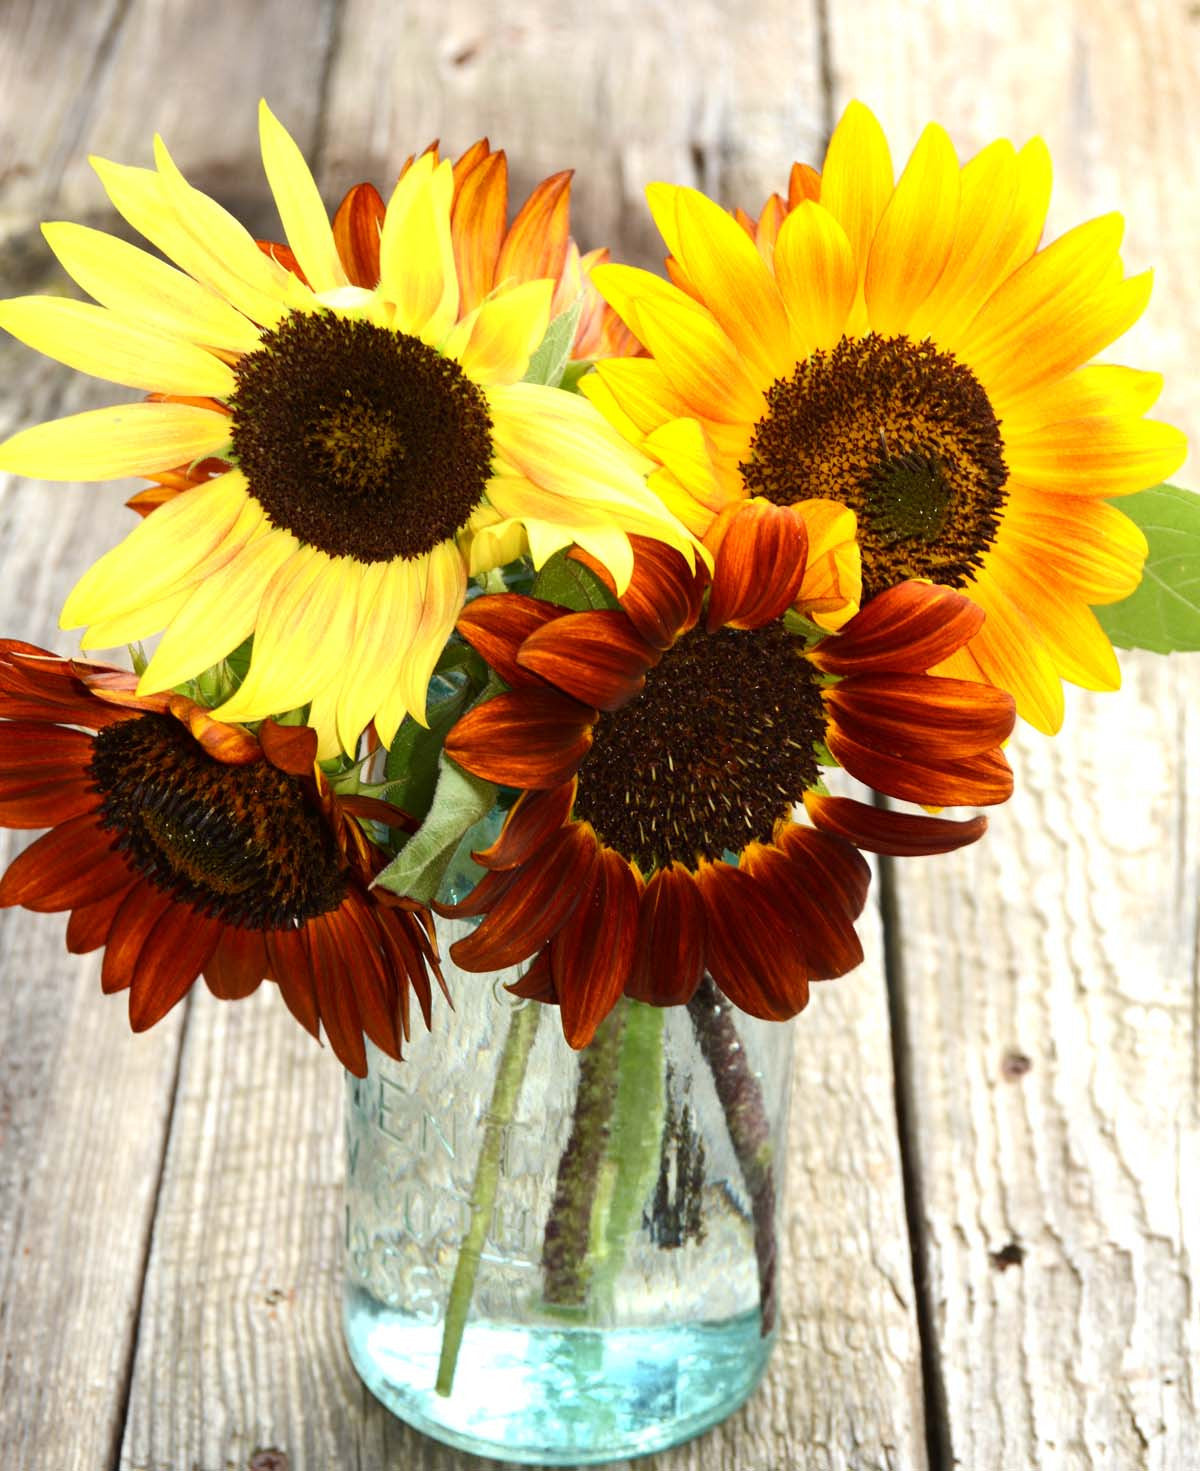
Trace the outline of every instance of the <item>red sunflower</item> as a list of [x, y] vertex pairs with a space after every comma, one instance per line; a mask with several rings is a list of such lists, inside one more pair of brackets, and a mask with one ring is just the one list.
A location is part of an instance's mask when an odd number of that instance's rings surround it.
[[[511, 688], [468, 713], [448, 735], [445, 751], [470, 772], [522, 791], [497, 842], [475, 858], [488, 871], [468, 898], [439, 912], [485, 918], [451, 949], [454, 960], [468, 970], [498, 969], [534, 958], [517, 994], [558, 1002], [568, 1043], [582, 1048], [622, 993], [660, 1006], [687, 1002], [706, 970], [735, 1005], [756, 1016], [783, 1020], [804, 1008], [810, 981], [844, 974], [863, 958], [854, 923], [865, 901], [870, 872], [858, 849], [899, 855], [946, 851], [979, 838], [986, 820], [955, 821], [883, 810], [820, 791], [822, 755], [883, 794], [928, 806], [991, 805], [1011, 795], [1011, 774], [999, 747], [1014, 724], [1014, 701], [994, 687], [927, 674], [978, 631], [983, 612], [950, 588], [908, 582], [884, 591], [837, 633], [808, 649], [784, 619], [805, 576], [807, 536], [801, 513], [752, 500], [730, 516], [704, 603], [708, 575], [660, 544], [637, 538], [635, 577], [616, 610], [574, 612], [515, 593], [479, 598], [464, 610], [458, 629]], [[792, 820], [802, 801], [813, 827]]]
[[409, 1030], [409, 989], [414, 991], [428, 1025], [431, 1003], [430, 971], [441, 981], [430, 917], [369, 886], [387, 858], [366, 836], [353, 814], [395, 821], [400, 814], [370, 799], [337, 797], [315, 765], [316, 732], [265, 720], [257, 735], [213, 719], [206, 710], [178, 694], [137, 697], [135, 676], [103, 666], [67, 661], [28, 644], [4, 639], [0, 643], [0, 826], [52, 829], [17, 856], [0, 881], [0, 906], [20, 905], [38, 912], [72, 910], [65, 939], [71, 953], [105, 949], [101, 977], [105, 993], [128, 989], [131, 1026], [141, 1032], [167, 1014], [202, 973], [212, 993], [227, 1000], [251, 994], [264, 978], [275, 981], [291, 1013], [316, 1037], [321, 1024], [340, 1062], [360, 1076], [366, 1073], [364, 1035], [397, 1059]]

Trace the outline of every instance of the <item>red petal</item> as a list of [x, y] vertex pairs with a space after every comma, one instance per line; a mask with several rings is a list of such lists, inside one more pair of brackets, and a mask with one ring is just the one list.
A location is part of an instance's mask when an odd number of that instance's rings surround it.
[[523, 792], [509, 814], [498, 838], [490, 848], [472, 854], [473, 859], [482, 867], [494, 870], [510, 869], [525, 863], [539, 851], [569, 819], [577, 785], [573, 780], [551, 789]]
[[[646, 537], [631, 535], [629, 539], [634, 555], [633, 571], [630, 583], [620, 598], [621, 606], [638, 632], [651, 647], [663, 650], [694, 625], [698, 618], [707, 575], [701, 563], [693, 568], [677, 550], [665, 544]], [[615, 597], [615, 582], [606, 566], [581, 548], [575, 547], [569, 555], [595, 573]]]
[[210, 993], [222, 1000], [242, 999], [254, 993], [269, 973], [269, 966], [262, 932], [228, 926], [223, 932], [216, 948], [204, 968], [204, 977]]
[[136, 1032], [144, 1031], [157, 1022], [185, 996], [209, 959], [222, 931], [221, 920], [201, 914], [189, 906], [178, 904], [169, 908], [160, 918], [141, 949], [130, 989], [129, 1011], [131, 1028]]
[[834, 897], [820, 864], [797, 862], [778, 848], [757, 843], [749, 845], [741, 856], [741, 866], [762, 888], [769, 902], [796, 933], [805, 971], [810, 979], [818, 980], [841, 976], [862, 962], [863, 950], [852, 918], [840, 896]]
[[335, 244], [350, 283], [371, 290], [378, 285], [380, 278], [380, 238], [386, 207], [378, 190], [371, 183], [359, 183], [348, 191], [335, 214], [332, 225]]
[[277, 262], [307, 285], [309, 284], [302, 270], [292, 249], [286, 244], [259, 239], [255, 242], [263, 253]]
[[1015, 719], [1015, 703], [1011, 695], [987, 685], [937, 676], [876, 674], [849, 677], [826, 692], [825, 699], [839, 729], [854, 739], [900, 758], [935, 763], [971, 756], [999, 745], [1010, 736]]
[[258, 741], [269, 762], [283, 772], [296, 776], [311, 777], [316, 760], [318, 739], [316, 731], [306, 726], [283, 726], [270, 717], [262, 722], [258, 732]]
[[847, 798], [807, 793], [805, 797], [805, 807], [813, 823], [824, 831], [840, 836], [863, 850], [895, 857], [917, 856], [948, 852], [975, 842], [986, 830], [987, 820], [984, 816], [958, 821], [881, 809]]
[[709, 633], [723, 626], [756, 629], [781, 616], [796, 598], [804, 578], [807, 554], [807, 531], [804, 523], [791, 510], [757, 498], [737, 506], [726, 527], [718, 550], [706, 621]]
[[1012, 774], [1002, 753], [992, 750], [956, 761], [945, 761], [933, 766], [892, 756], [855, 741], [831, 723], [827, 731], [827, 744], [834, 757], [851, 775], [883, 794], [923, 805], [940, 807], [961, 805], [986, 806], [1003, 802], [1011, 796], [1013, 787]]
[[11, 776], [36, 769], [52, 775], [68, 772], [75, 775], [91, 761], [94, 737], [81, 731], [24, 720], [7, 720], [0, 724], [0, 770]]
[[598, 718], [598, 711], [552, 691], [525, 689], [496, 696], [470, 710], [449, 732], [444, 745], [445, 753], [468, 771], [497, 784], [520, 788], [553, 788], [571, 779], [592, 744], [592, 726]]
[[34, 829], [50, 827], [83, 815], [96, 812], [99, 804], [99, 797], [90, 779], [81, 774], [70, 779], [64, 779], [61, 774], [33, 780], [28, 772], [7, 778], [0, 778], [0, 826], [21, 829]]
[[0, 907], [16, 904], [41, 913], [72, 909], [98, 901], [128, 883], [132, 872], [122, 856], [112, 849], [113, 835], [97, 826], [94, 813], [73, 818], [52, 829], [19, 854], [0, 881]]
[[[357, 1076], [364, 1077], [367, 1071], [366, 1053], [352, 967], [362, 958], [354, 947], [346, 945], [346, 938], [334, 915], [323, 915], [305, 924], [302, 935], [308, 949], [321, 1021], [332, 1049], [342, 1065]], [[351, 956], [344, 953], [347, 947], [355, 952]]]
[[942, 661], [971, 639], [983, 625], [984, 613], [979, 606], [950, 588], [908, 581], [888, 589], [876, 596], [835, 635], [824, 639], [811, 650], [808, 656], [825, 672], [838, 675], [862, 674], [872, 670], [921, 673]]
[[517, 654], [525, 639], [547, 623], [564, 616], [564, 610], [555, 604], [519, 593], [503, 593], [476, 598], [465, 606], [457, 621], [457, 630], [468, 643], [476, 649], [506, 684], [514, 688], [540, 687], [541, 682], [517, 664]]
[[66, 931], [66, 948], [70, 954], [83, 954], [96, 950], [106, 943], [113, 919], [128, 894], [130, 889], [118, 889], [103, 899], [77, 909], [71, 914]]
[[431, 906], [436, 914], [449, 918], [464, 918], [475, 917], [486, 913], [496, 905], [520, 875], [518, 869], [505, 869], [487, 873], [464, 898], [456, 903], [447, 904], [435, 901]]
[[736, 1006], [752, 1015], [771, 1020], [785, 1020], [803, 1009], [808, 1000], [809, 986], [800, 941], [787, 917], [781, 915], [760, 884], [749, 874], [726, 863], [703, 863], [695, 879], [704, 904], [707, 931], [706, 950], [707, 967], [717, 985]]
[[376, 822], [389, 827], [401, 828], [414, 833], [421, 824], [417, 819], [388, 802], [360, 794], [338, 795], [337, 803], [343, 812], [352, 816]]
[[269, 931], [264, 935], [271, 976], [278, 986], [286, 1006], [296, 1020], [314, 1037], [319, 1039], [319, 1019], [316, 995], [308, 949], [299, 930], [290, 929]]
[[772, 840], [774, 845], [804, 871], [821, 875], [815, 881], [829, 901], [839, 903], [851, 919], [856, 919], [864, 908], [869, 890], [871, 875], [870, 867], [852, 845], [831, 834], [825, 834], [789, 821], [778, 823]]
[[537, 674], [584, 705], [607, 711], [618, 709], [643, 689], [646, 671], [658, 663], [660, 655], [639, 636], [627, 616], [617, 609], [566, 614], [529, 636], [522, 645], [517, 656], [520, 666]]
[[678, 862], [651, 877], [640, 903], [637, 950], [625, 993], [640, 1001], [659, 1006], [684, 1005], [691, 999], [704, 973], [705, 947], [704, 907], [692, 872]]
[[176, 902], [170, 895], [145, 881], [140, 881], [128, 890], [110, 925], [102, 964], [101, 985], [105, 994], [111, 994], [129, 987], [133, 979], [139, 956], [148, 936], [158, 921]]
[[517, 871], [515, 881], [476, 930], [450, 947], [453, 960], [465, 969], [475, 971], [498, 969], [519, 963], [536, 953], [566, 921], [587, 885], [598, 856], [595, 836], [589, 825], [572, 823], [548, 844], [539, 862]]
[[400, 997], [408, 990], [406, 981], [399, 982], [380, 949], [380, 936], [374, 921], [375, 908], [352, 892], [329, 923], [338, 930], [339, 948], [346, 952], [343, 962], [344, 971], [352, 980], [364, 1031], [373, 1043], [391, 1057], [400, 1061], [402, 1033]]
[[179, 694], [171, 694], [167, 700], [167, 711], [187, 727], [191, 735], [212, 758], [226, 765], [242, 766], [261, 761], [263, 753], [258, 741], [245, 728], [215, 720], [206, 708]]
[[558, 1005], [558, 1000], [553, 981], [549, 947], [546, 947], [537, 955], [527, 971], [517, 981], [507, 985], [505, 989], [515, 996], [545, 1004]]
[[570, 917], [550, 942], [550, 957], [553, 982], [561, 1010], [562, 1025], [567, 1042], [574, 1049], [586, 1047], [625, 989], [637, 945], [640, 881], [626, 861], [611, 849], [602, 848], [592, 871], [592, 880]]
[[496, 266], [495, 278], [499, 283], [511, 275], [521, 282], [546, 277], [556, 279], [561, 275], [566, 256], [569, 224], [569, 200], [572, 171], [566, 170], [548, 177], [537, 185], [519, 211], [507, 233]]

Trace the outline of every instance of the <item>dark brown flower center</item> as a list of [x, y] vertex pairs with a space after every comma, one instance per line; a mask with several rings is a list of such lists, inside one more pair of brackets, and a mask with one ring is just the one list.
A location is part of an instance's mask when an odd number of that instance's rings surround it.
[[89, 775], [102, 795], [100, 825], [116, 834], [115, 847], [158, 888], [231, 925], [263, 930], [293, 927], [338, 907], [347, 893], [333, 835], [299, 779], [290, 777], [263, 761], [245, 766], [228, 766], [209, 756], [176, 719], [149, 714], [105, 727], [96, 735]]
[[456, 363], [414, 337], [329, 313], [293, 316], [262, 336], [262, 346], [236, 364], [237, 391], [231, 402], [234, 455], [271, 522], [332, 556], [345, 555], [366, 563], [416, 557], [454, 536], [483, 498], [492, 463], [491, 419], [484, 395]]
[[968, 581], [997, 533], [1004, 504], [1007, 475], [999, 424], [984, 389], [969, 368], [927, 342], [915, 343], [904, 337], [869, 337], [842, 341], [829, 353], [817, 352], [767, 391], [768, 412], [755, 428], [747, 460], [740, 467], [748, 489], [784, 506], [809, 498], [834, 498], [856, 511], [863, 564], [863, 600], [902, 580], [917, 577], [956, 587]]
[[677, 860], [693, 868], [700, 856], [718, 860], [726, 853], [737, 853], [753, 840], [770, 841], [775, 822], [786, 815], [818, 777], [815, 743], [824, 737], [825, 722], [820, 690], [811, 668], [780, 624], [757, 630], [692, 631], [664, 654], [660, 663], [648, 672], [644, 692], [617, 711], [600, 716], [591, 749], [581, 765], [574, 815], [593, 824], [601, 841], [639, 864], [644, 874]]

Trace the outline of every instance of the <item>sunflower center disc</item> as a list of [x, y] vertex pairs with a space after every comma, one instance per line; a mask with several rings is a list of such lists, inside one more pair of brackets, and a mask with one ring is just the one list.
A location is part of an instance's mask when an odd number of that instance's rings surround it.
[[965, 585], [996, 536], [1004, 504], [1007, 475], [999, 424], [984, 389], [969, 368], [927, 342], [915, 343], [903, 336], [843, 340], [829, 353], [817, 352], [767, 391], [768, 412], [755, 427], [747, 460], [739, 467], [749, 490], [784, 506], [810, 498], [834, 498], [856, 511], [863, 564], [863, 600], [906, 578], [926, 578], [951, 587]]
[[150, 714], [104, 727], [96, 736], [89, 775], [102, 795], [101, 826], [117, 834], [115, 845], [138, 871], [159, 888], [230, 924], [262, 930], [292, 927], [338, 907], [346, 893], [333, 837], [320, 814], [310, 803], [300, 782], [264, 762], [232, 767], [215, 760], [171, 717]]
[[644, 874], [678, 860], [692, 868], [700, 856], [718, 860], [726, 852], [737, 853], [753, 840], [769, 841], [776, 821], [787, 814], [818, 775], [814, 743], [824, 738], [825, 721], [819, 687], [792, 639], [777, 624], [750, 631], [725, 629], [711, 635], [695, 629], [663, 654], [661, 662], [647, 673], [644, 692], [617, 711], [600, 715], [591, 749], [581, 765], [574, 815], [591, 822], [604, 843], [638, 863]]
[[410, 335], [326, 313], [293, 316], [262, 336], [262, 346], [235, 365], [237, 389], [231, 401], [233, 450], [254, 494], [272, 523], [332, 556], [348, 556], [365, 563], [415, 558], [454, 536], [483, 498], [492, 463], [491, 419], [484, 395], [455, 362]]

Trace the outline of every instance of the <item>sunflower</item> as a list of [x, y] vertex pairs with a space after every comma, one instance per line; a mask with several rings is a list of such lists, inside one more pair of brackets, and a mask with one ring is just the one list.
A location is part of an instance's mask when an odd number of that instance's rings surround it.
[[[101, 180], [118, 211], [182, 270], [99, 231], [60, 222], [44, 230], [67, 272], [100, 304], [31, 296], [0, 303], [0, 323], [21, 340], [76, 368], [151, 392], [149, 401], [84, 413], [26, 429], [0, 446], [0, 468], [56, 480], [175, 473], [182, 484], [78, 582], [63, 611], [64, 626], [86, 625], [84, 647], [110, 646], [166, 630], [139, 687], [144, 694], [170, 689], [216, 664], [253, 633], [253, 655], [246, 681], [218, 712], [224, 720], [251, 720], [310, 704], [322, 756], [352, 750], [370, 720], [387, 742], [407, 713], [423, 720], [428, 679], [465, 598], [467, 578], [511, 557], [515, 541], [528, 546], [536, 563], [572, 542], [587, 547], [624, 586], [631, 571], [630, 530], [687, 547], [687, 535], [644, 483], [645, 460], [578, 396], [521, 380], [552, 318], [554, 279], [504, 280], [464, 313], [452, 223], [453, 166], [424, 154], [401, 177], [378, 224], [378, 281], [356, 285], [298, 148], [264, 104], [260, 117], [263, 160], [297, 270], [257, 244], [218, 204], [187, 184], [158, 139], [154, 171], [95, 161]], [[196, 480], [187, 467], [215, 459], [221, 472]]]
[[1063, 678], [1093, 690], [1118, 687], [1118, 663], [1090, 607], [1123, 599], [1138, 585], [1146, 550], [1143, 533], [1107, 499], [1146, 488], [1179, 466], [1187, 446], [1178, 430], [1143, 417], [1162, 387], [1159, 375], [1087, 362], [1137, 320], [1149, 299], [1150, 274], [1125, 277], [1120, 260], [1121, 218], [1113, 214], [1084, 224], [1038, 250], [1049, 198], [1051, 169], [1043, 143], [993, 143], [961, 168], [945, 131], [929, 126], [896, 183], [884, 135], [865, 106], [851, 104], [832, 137], [822, 172], [794, 167], [787, 200], [774, 195], [758, 221], [732, 218], [695, 190], [657, 184], [648, 189], [649, 207], [670, 251], [670, 284], [647, 272], [611, 265], [596, 270], [596, 283], [653, 357], [599, 365], [583, 388], [629, 438], [659, 461], [652, 481], [668, 505], [700, 536], [725, 504], [758, 494], [782, 506], [821, 496], [856, 514], [864, 601], [910, 577], [958, 589], [986, 612], [986, 622], [949, 669], [1013, 692], [1020, 715], [1046, 733], [1062, 724]]
[[[858, 849], [895, 853], [943, 852], [980, 836], [984, 818], [961, 821], [884, 810], [821, 791], [820, 762], [831, 758], [881, 793], [937, 806], [1000, 803], [1011, 793], [1011, 775], [999, 748], [1015, 719], [1012, 698], [988, 686], [924, 673], [977, 632], [983, 616], [966, 598], [946, 588], [911, 582], [886, 590], [836, 634], [807, 649], [783, 619], [804, 579], [807, 537], [802, 515], [753, 499], [729, 518], [704, 606], [706, 574], [663, 545], [637, 539], [635, 574], [617, 609], [578, 613], [514, 594], [479, 598], [462, 613], [459, 629], [511, 688], [470, 711], [448, 734], [445, 751], [468, 771], [522, 791], [495, 845], [474, 857], [488, 871], [466, 900], [438, 912], [486, 918], [451, 950], [454, 961], [470, 970], [497, 969], [535, 958], [516, 993], [559, 1002], [567, 1042], [582, 1048], [622, 993], [659, 1005], [686, 1003], [706, 971], [735, 1004], [757, 1017], [785, 1019], [806, 1005], [810, 980], [841, 975], [863, 958], [853, 924], [866, 898], [869, 870]], [[802, 801], [813, 827], [792, 820]]]
[[275, 981], [291, 1013], [316, 1037], [322, 1027], [342, 1064], [361, 1076], [367, 1071], [363, 1034], [396, 1059], [409, 1032], [409, 990], [415, 992], [427, 1025], [431, 1007], [430, 971], [442, 984], [430, 916], [370, 886], [387, 857], [366, 837], [354, 814], [395, 823], [400, 814], [367, 798], [337, 798], [315, 765], [316, 732], [265, 720], [257, 735], [221, 722], [180, 694], [138, 696], [133, 675], [102, 666], [67, 661], [26, 643], [0, 640], [0, 827], [52, 829], [16, 857], [0, 881], [0, 906], [20, 905], [38, 912], [72, 910], [65, 938], [72, 954], [103, 948], [102, 986], [107, 994], [128, 989], [130, 1023], [136, 1032], [152, 1026], [183, 997], [200, 973], [218, 998], [250, 995], [264, 978]]

